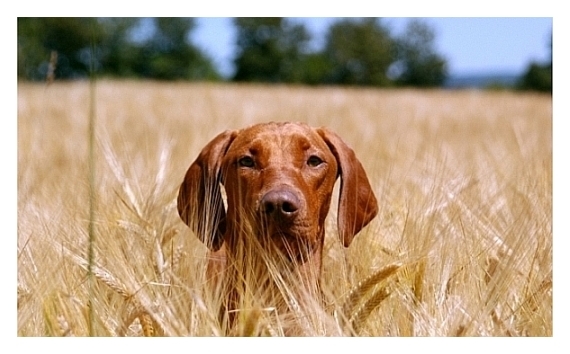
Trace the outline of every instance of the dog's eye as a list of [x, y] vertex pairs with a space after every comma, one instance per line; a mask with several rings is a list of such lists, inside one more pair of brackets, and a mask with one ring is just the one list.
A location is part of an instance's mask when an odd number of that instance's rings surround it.
[[254, 163], [255, 165], [253, 158], [249, 156], [244, 156], [238, 160], [238, 165], [242, 167], [246, 167], [250, 168], [254, 167]]
[[321, 159], [317, 156], [312, 156], [307, 160], [307, 164], [312, 167], [314, 167], [318, 166], [323, 163], [323, 160]]

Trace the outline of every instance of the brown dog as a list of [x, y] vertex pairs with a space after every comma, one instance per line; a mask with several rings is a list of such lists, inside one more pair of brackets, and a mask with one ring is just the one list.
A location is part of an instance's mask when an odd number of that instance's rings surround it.
[[[209, 275], [220, 274], [226, 281], [224, 287], [217, 290], [228, 292], [231, 301], [226, 304], [226, 310], [239, 308], [237, 281], [244, 269], [256, 263], [250, 259], [259, 258], [260, 251], [267, 251], [268, 259], [281, 259], [279, 270], [294, 270], [300, 280], [311, 289], [318, 289], [325, 230], [325, 219], [329, 210], [333, 188], [337, 177], [341, 178], [338, 214], [339, 236], [345, 247], [349, 246], [355, 235], [377, 215], [377, 203], [364, 169], [352, 150], [334, 133], [325, 128], [315, 128], [299, 123], [267, 123], [254, 125], [241, 130], [223, 132], [206, 145], [188, 170], [179, 191], [178, 210], [181, 218], [200, 239], [213, 251], [208, 268]], [[224, 207], [220, 184], [225, 187], [228, 207]], [[250, 248], [250, 244], [257, 244], [258, 249]]]

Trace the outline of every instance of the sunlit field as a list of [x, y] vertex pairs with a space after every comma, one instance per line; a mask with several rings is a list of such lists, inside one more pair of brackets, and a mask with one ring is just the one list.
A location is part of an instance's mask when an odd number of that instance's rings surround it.
[[[99, 81], [92, 92], [88, 83], [18, 84], [18, 237], [17, 247], [18, 336], [175, 336], [282, 335], [285, 321], [296, 321], [304, 336], [552, 336], [552, 96], [496, 91], [394, 90], [276, 86]], [[232, 327], [218, 320], [218, 296], [207, 291], [204, 284], [207, 249], [180, 219], [176, 210], [177, 191], [187, 169], [204, 145], [220, 132], [266, 121], [300, 121], [315, 126], [326, 126], [340, 135], [354, 150], [364, 166], [379, 203], [379, 214], [345, 250], [336, 234], [336, 199], [329, 212], [322, 273], [323, 302], [282, 313], [253, 301]], [[89, 151], [89, 120], [94, 117], [94, 150]], [[89, 185], [95, 186], [90, 203]]]

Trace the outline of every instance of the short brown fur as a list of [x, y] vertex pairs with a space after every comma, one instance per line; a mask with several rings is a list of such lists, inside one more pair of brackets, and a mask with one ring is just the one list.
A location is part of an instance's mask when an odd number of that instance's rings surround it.
[[[356, 234], [372, 220], [378, 212], [377, 202], [364, 169], [351, 148], [336, 134], [325, 128], [315, 128], [299, 123], [267, 123], [255, 125], [241, 130], [223, 132], [207, 144], [189, 168], [179, 191], [178, 200], [178, 210], [182, 219], [192, 230], [212, 251], [208, 268], [209, 276], [226, 275], [226, 280], [231, 272], [229, 264], [234, 264], [238, 257], [240, 243], [254, 237], [264, 250], [274, 249], [295, 268], [311, 288], [318, 288], [325, 231], [325, 219], [329, 210], [333, 188], [337, 178], [341, 177], [338, 217], [339, 237], [344, 246], [348, 247]], [[222, 200], [220, 184], [224, 186], [227, 196], [227, 210]], [[235, 285], [224, 286], [230, 298], [235, 291]]]

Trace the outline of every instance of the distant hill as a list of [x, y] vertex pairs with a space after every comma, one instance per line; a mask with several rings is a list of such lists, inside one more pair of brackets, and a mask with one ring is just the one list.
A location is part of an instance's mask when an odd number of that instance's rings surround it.
[[485, 88], [491, 86], [495, 86], [514, 87], [520, 77], [520, 74], [506, 73], [498, 73], [496, 74], [483, 74], [461, 75], [453, 75], [448, 78], [444, 84], [444, 87], [449, 88]]

